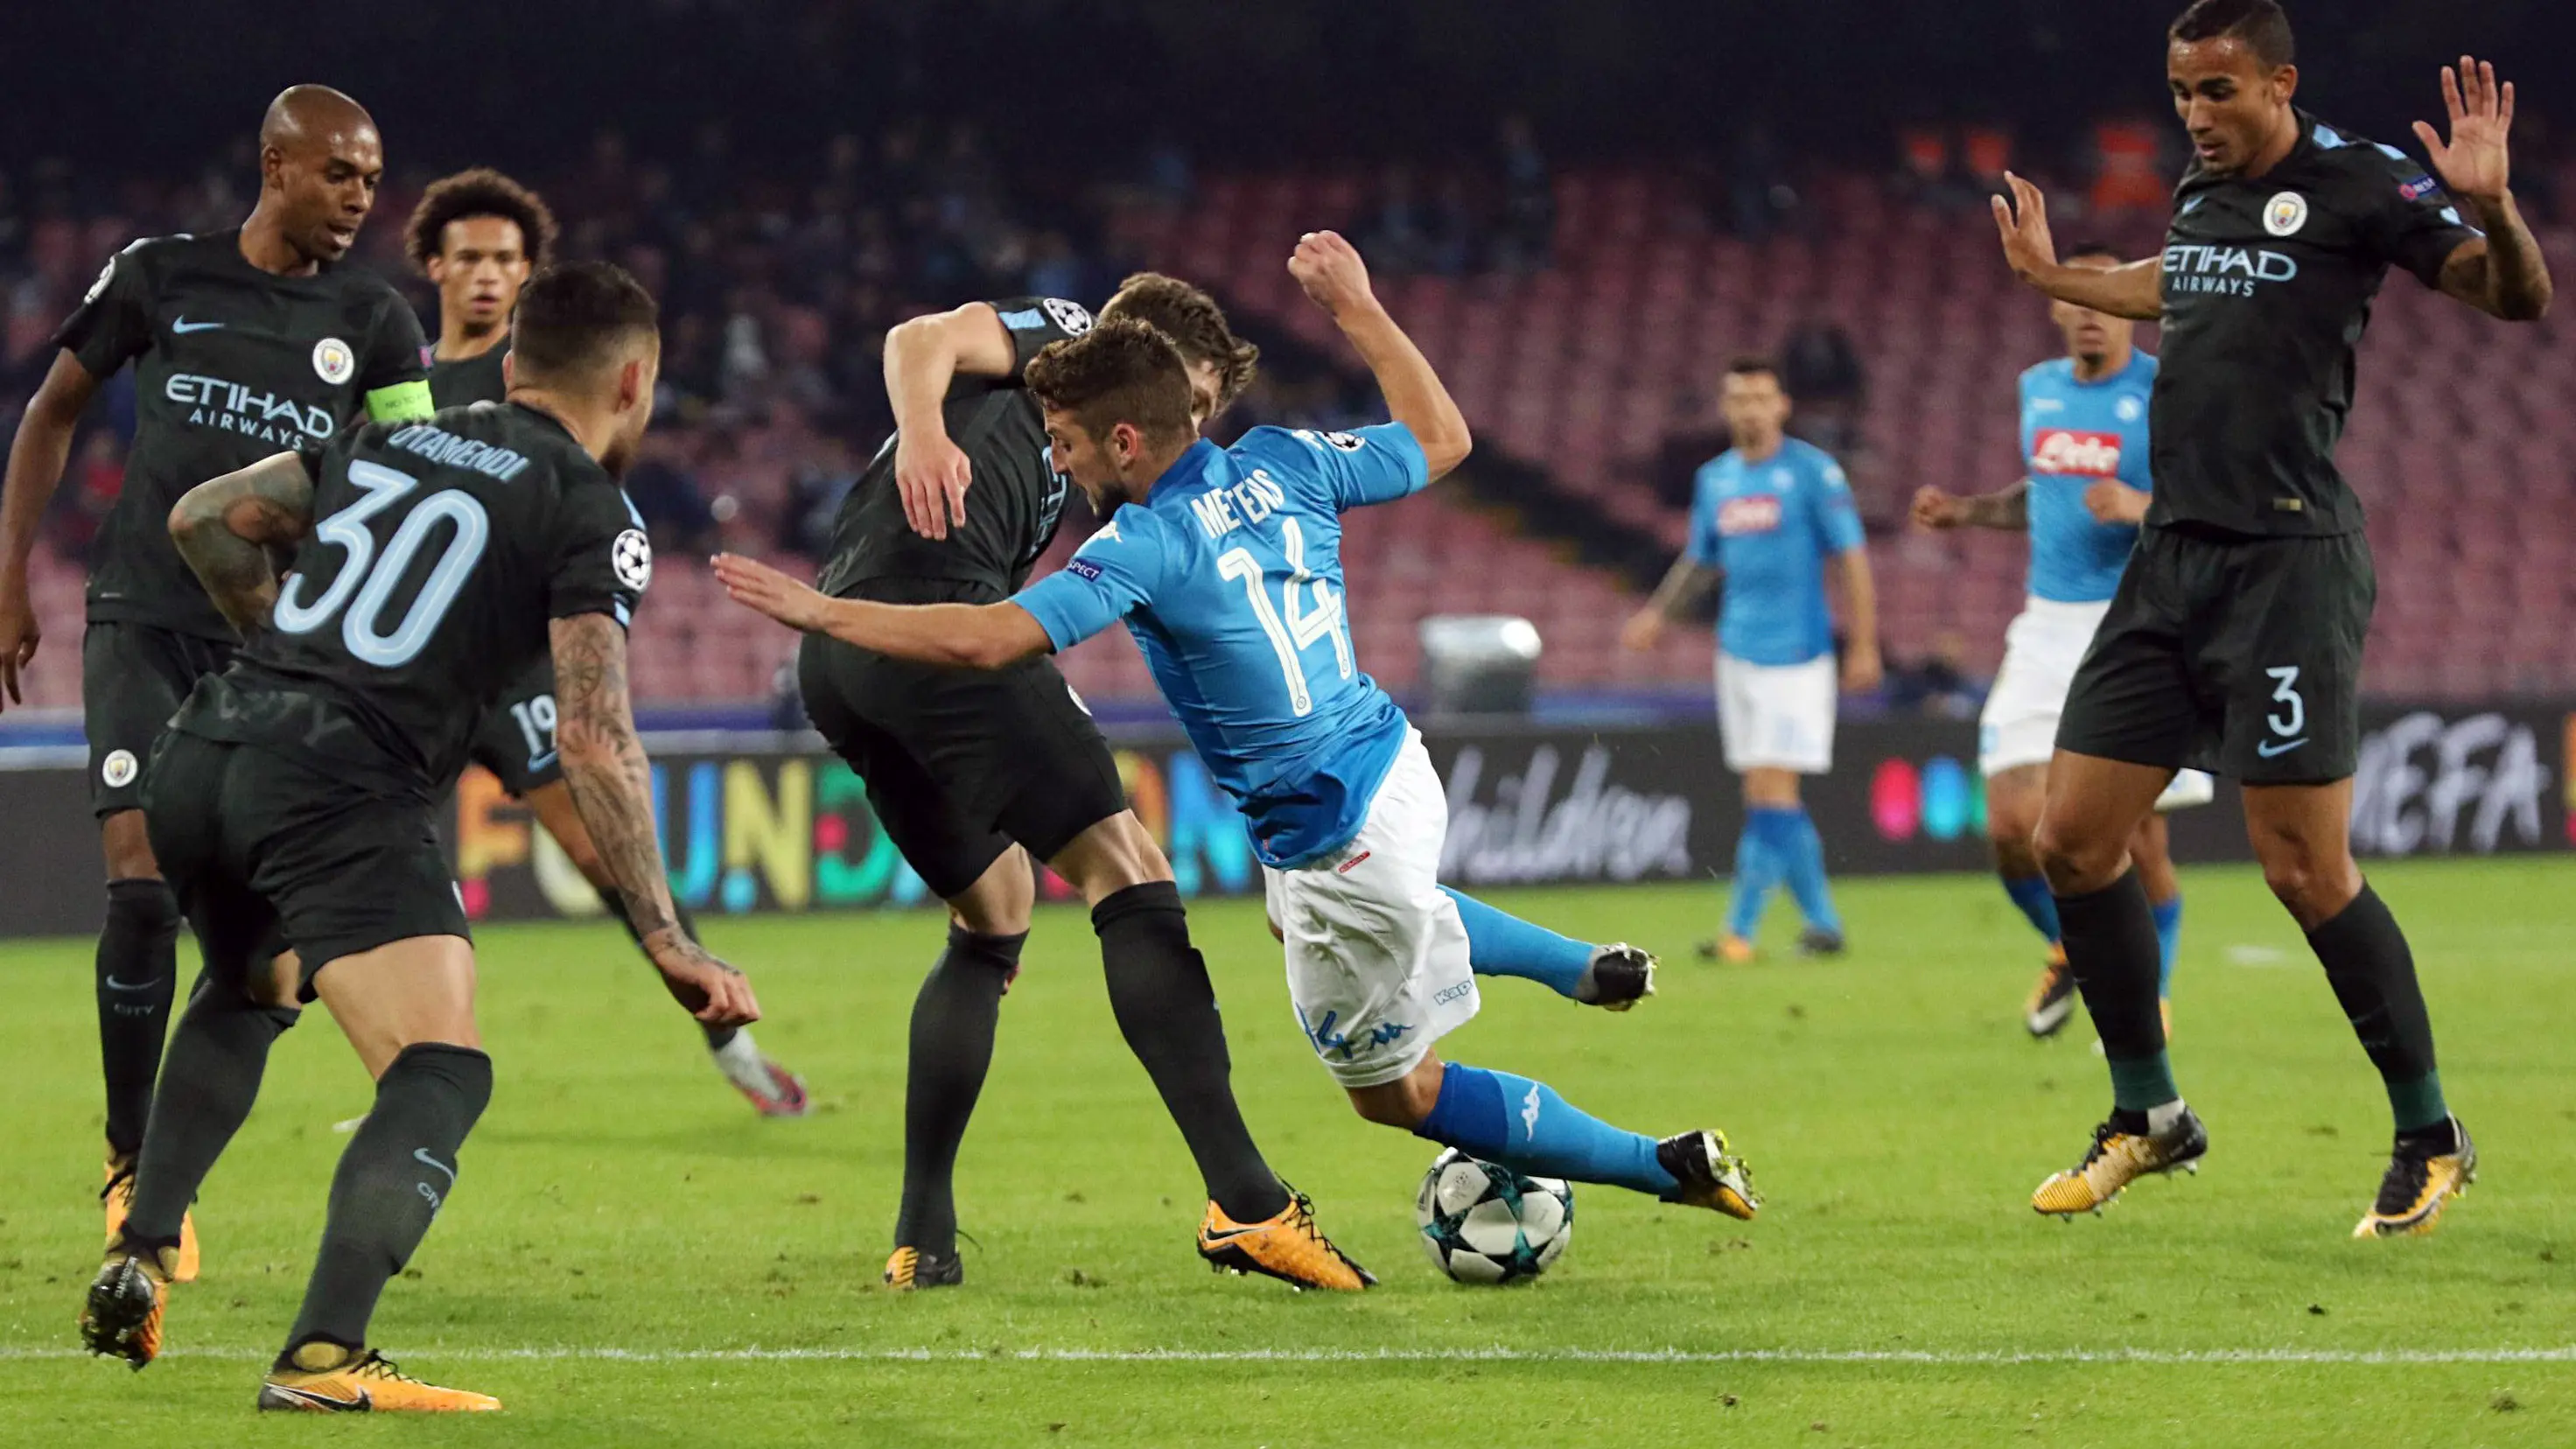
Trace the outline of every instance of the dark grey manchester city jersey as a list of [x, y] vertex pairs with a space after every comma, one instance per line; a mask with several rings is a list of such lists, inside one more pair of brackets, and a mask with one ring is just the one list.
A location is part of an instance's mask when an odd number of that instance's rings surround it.
[[2299, 114], [2301, 140], [2283, 161], [2260, 177], [2209, 177], [2196, 165], [2178, 187], [2163, 263], [2162, 365], [2151, 397], [2152, 525], [2194, 524], [2246, 535], [2334, 535], [2361, 530], [2363, 513], [2332, 459], [2355, 391], [2355, 351], [2388, 268], [2401, 267], [2433, 286], [2452, 251], [2477, 236], [2425, 166], [2398, 150], [2363, 140]]

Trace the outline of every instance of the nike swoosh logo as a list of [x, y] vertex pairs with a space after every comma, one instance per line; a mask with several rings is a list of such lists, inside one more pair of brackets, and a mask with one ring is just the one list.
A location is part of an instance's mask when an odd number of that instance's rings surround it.
[[210, 321], [191, 322], [182, 317], [173, 320], [172, 331], [177, 334], [184, 334], [224, 328], [226, 324], [219, 321]]
[[1262, 1232], [1267, 1225], [1255, 1225], [1247, 1227], [1240, 1227], [1220, 1233], [1205, 1234], [1203, 1241], [1212, 1246]]
[[559, 751], [549, 751], [541, 755], [533, 756], [528, 760], [527, 769], [531, 772], [542, 770], [553, 764], [558, 757]]
[[129, 992], [138, 992], [152, 990], [156, 983], [152, 982], [136, 983], [127, 983], [110, 976], [103, 979], [103, 984], [113, 990]]
[[416, 1149], [413, 1155], [416, 1160], [428, 1166], [435, 1168], [448, 1176], [452, 1188], [456, 1180], [456, 1174], [453, 1168], [438, 1161], [424, 1149]]
[[360, 1387], [353, 1398], [343, 1399], [288, 1386], [271, 1384], [270, 1388], [280, 1395], [305, 1402], [318, 1409], [337, 1412], [363, 1412], [372, 1410], [372, 1396], [370, 1391]]
[[2258, 755], [2265, 759], [2273, 758], [2300, 747], [2309, 742], [2307, 736], [2277, 745], [2271, 742], [2258, 743]]

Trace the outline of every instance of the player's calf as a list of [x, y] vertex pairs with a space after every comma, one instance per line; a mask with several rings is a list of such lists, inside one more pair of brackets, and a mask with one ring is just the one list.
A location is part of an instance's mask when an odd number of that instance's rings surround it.
[[1689, 1133], [1663, 1142], [1610, 1125], [1574, 1107], [1544, 1083], [1511, 1074], [1426, 1057], [1407, 1076], [1381, 1086], [1350, 1089], [1353, 1105], [1365, 1117], [1528, 1175], [1624, 1187], [1669, 1201], [1714, 1208], [1748, 1218], [1758, 1205], [1744, 1163], [1726, 1151], [1722, 1133]]

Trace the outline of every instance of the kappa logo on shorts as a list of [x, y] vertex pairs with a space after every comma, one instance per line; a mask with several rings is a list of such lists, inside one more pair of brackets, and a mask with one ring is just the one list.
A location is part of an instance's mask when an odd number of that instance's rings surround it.
[[101, 779], [109, 788], [123, 788], [134, 781], [139, 771], [137, 757], [129, 750], [120, 748], [112, 751], [104, 757], [101, 767]]
[[1364, 850], [1335, 868], [1335, 873], [1345, 875], [1368, 859], [1374, 852]]

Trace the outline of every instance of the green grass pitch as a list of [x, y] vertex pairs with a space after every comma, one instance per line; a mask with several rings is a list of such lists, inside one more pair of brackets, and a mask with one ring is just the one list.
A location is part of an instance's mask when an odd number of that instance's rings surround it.
[[2108, 1095], [2082, 1019], [2053, 1044], [2025, 1040], [2016, 1013], [2038, 952], [1992, 882], [1970, 877], [1843, 883], [1855, 951], [1832, 965], [1795, 961], [1776, 913], [1770, 961], [1733, 970], [1688, 959], [1717, 907], [1712, 887], [1500, 893], [1498, 902], [1579, 935], [1636, 939], [1667, 956], [1659, 997], [1625, 1018], [1574, 1007], [1525, 982], [1490, 981], [1485, 1012], [1443, 1052], [1544, 1077], [1588, 1110], [1653, 1133], [1722, 1124], [1753, 1160], [1771, 1206], [1751, 1225], [1584, 1187], [1571, 1251], [1543, 1281], [1509, 1291], [1458, 1288], [1437, 1277], [1412, 1240], [1411, 1191], [1434, 1148], [1355, 1119], [1298, 1036], [1256, 904], [1211, 904], [1192, 913], [1227, 1007], [1239, 1095], [1274, 1164], [1315, 1197], [1331, 1232], [1386, 1282], [1366, 1297], [1306, 1296], [1206, 1273], [1190, 1250], [1196, 1178], [1105, 1010], [1092, 934], [1076, 911], [1042, 913], [960, 1175], [969, 1285], [905, 1298], [876, 1287], [899, 1181], [901, 1058], [909, 1000], [943, 928], [932, 914], [715, 922], [711, 941], [756, 976], [765, 1046], [808, 1075], [822, 1110], [806, 1122], [759, 1123], [712, 1073], [694, 1036], [617, 932], [594, 924], [493, 928], [482, 937], [482, 1020], [499, 1082], [449, 1208], [375, 1320], [379, 1344], [425, 1378], [493, 1391], [510, 1409], [492, 1420], [278, 1423], [253, 1416], [251, 1392], [301, 1293], [344, 1120], [365, 1110], [369, 1084], [319, 1011], [279, 1044], [262, 1104], [198, 1204], [207, 1268], [173, 1303], [167, 1357], [143, 1374], [76, 1356], [73, 1317], [96, 1254], [97, 1093], [88, 942], [0, 950], [10, 1121], [0, 1140], [0, 1445], [457, 1442], [481, 1445], [2002, 1445], [2563, 1445], [2576, 1441], [2576, 992], [2569, 981], [2570, 865], [2555, 861], [2386, 867], [2374, 873], [2422, 960], [2452, 1098], [2484, 1149], [2485, 1179], [2431, 1240], [2349, 1242], [2387, 1151], [2385, 1101], [2297, 934], [2247, 867], [2190, 871], [2175, 1060], [2215, 1144], [2198, 1178], [2143, 1183], [2102, 1219], [2039, 1221], [2026, 1193], [2079, 1152]]

